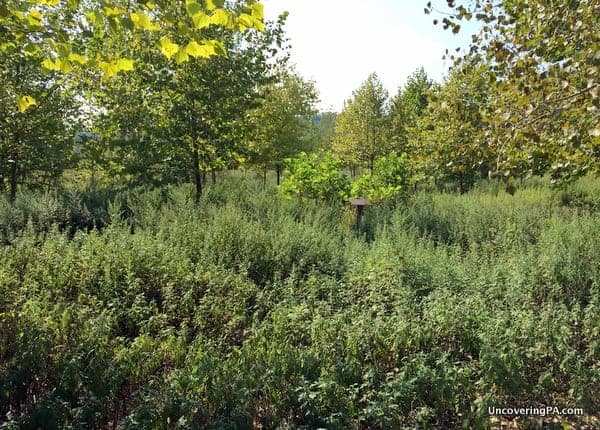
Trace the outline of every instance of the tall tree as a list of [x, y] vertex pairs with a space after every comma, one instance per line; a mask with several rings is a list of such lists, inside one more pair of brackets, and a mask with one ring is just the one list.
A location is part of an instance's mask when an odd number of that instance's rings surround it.
[[[27, 57], [10, 56], [0, 51], [0, 191], [6, 191], [10, 199], [14, 199], [19, 184], [38, 185], [50, 185], [56, 182], [63, 170], [71, 166], [75, 159], [73, 148], [73, 139], [78, 121], [78, 104], [69, 88], [68, 82], [62, 81], [53, 73], [44, 72], [37, 65], [38, 57], [34, 51]], [[36, 97], [37, 103], [25, 112], [21, 113], [14, 109], [14, 101], [23, 93], [31, 94]]]
[[377, 75], [373, 73], [368, 78], [358, 89], [353, 92], [352, 98], [345, 103], [344, 108], [337, 118], [333, 147], [335, 152], [346, 162], [351, 165], [361, 164], [373, 169], [376, 158], [386, 153], [389, 148], [386, 132], [386, 121], [387, 111], [386, 104], [388, 97], [387, 91], [383, 86]]
[[416, 162], [426, 177], [433, 177], [437, 181], [453, 181], [457, 184], [459, 192], [464, 193], [474, 184], [475, 179], [482, 175], [487, 176], [492, 156], [485, 133], [488, 124], [483, 114], [486, 110], [489, 98], [489, 89], [485, 75], [485, 67], [475, 71], [469, 69], [468, 71], [454, 70], [445, 82], [432, 91], [430, 107], [423, 113], [412, 133], [410, 145]]
[[263, 99], [259, 108], [253, 111], [252, 116], [255, 132], [253, 162], [262, 165], [263, 169], [275, 168], [277, 182], [279, 186], [282, 166], [285, 159], [296, 156], [301, 152], [310, 152], [314, 147], [312, 118], [315, 113], [315, 105], [318, 100], [317, 91], [313, 82], [305, 80], [293, 71], [283, 69], [279, 73], [275, 82], [263, 88], [262, 95]]
[[442, 20], [443, 26], [459, 32], [461, 20], [479, 19], [483, 26], [482, 32], [474, 37], [470, 53], [457, 61], [465, 67], [486, 63], [490, 65], [489, 75], [495, 96], [491, 103], [488, 133], [490, 144], [496, 147], [497, 158], [494, 170], [505, 177], [550, 172], [555, 181], [567, 180], [589, 172], [600, 172], [600, 82], [599, 75], [600, 57], [598, 50], [600, 39], [599, 22], [600, 10], [597, 1], [515, 0], [498, 2], [491, 0], [448, 2], [453, 12]]
[[230, 31], [213, 29], [212, 32], [229, 33], [217, 35], [228, 55], [196, 58], [180, 65], [175, 58], [170, 60], [150, 50], [145, 51], [147, 60], [134, 72], [106, 82], [101, 94], [102, 104], [108, 108], [108, 115], [99, 128], [108, 134], [110, 164], [125, 174], [131, 173], [130, 179], [143, 179], [152, 181], [191, 180], [195, 183], [197, 200], [202, 194], [204, 173], [238, 165], [247, 155], [246, 141], [249, 134], [248, 112], [258, 106], [260, 94], [259, 89], [273, 80], [273, 58], [283, 51], [283, 27], [285, 15], [277, 22], [268, 24], [264, 32], [247, 32], [242, 35]]
[[390, 138], [394, 146], [394, 149], [400, 153], [408, 151], [409, 136], [411, 127], [413, 127], [429, 105], [429, 96], [433, 83], [428, 77], [423, 67], [421, 67], [409, 76], [404, 87], [399, 89], [398, 92], [390, 102], [390, 127], [389, 125]]

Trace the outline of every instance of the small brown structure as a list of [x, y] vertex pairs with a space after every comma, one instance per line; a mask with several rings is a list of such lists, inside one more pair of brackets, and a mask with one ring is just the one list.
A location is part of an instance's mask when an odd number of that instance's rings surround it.
[[355, 199], [351, 199], [349, 200], [351, 205], [355, 207], [356, 207], [356, 219], [355, 228], [356, 232], [360, 232], [360, 224], [363, 213], [363, 208], [366, 206], [370, 206], [371, 204], [369, 201], [363, 198], [359, 198]]

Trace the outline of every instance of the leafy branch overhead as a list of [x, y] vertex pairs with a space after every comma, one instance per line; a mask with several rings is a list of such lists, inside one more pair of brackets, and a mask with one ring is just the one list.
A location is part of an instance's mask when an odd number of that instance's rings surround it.
[[[133, 70], [137, 62], [143, 62], [144, 58], [138, 55], [136, 47], [152, 45], [165, 56], [179, 64], [194, 58], [205, 58], [215, 55], [226, 55], [225, 49], [218, 28], [231, 32], [244, 32], [248, 30], [264, 31], [264, 6], [255, 0], [245, 0], [237, 3], [236, 7], [228, 7], [223, 0], [183, 1], [154, 0], [134, 2], [123, 0], [89, 2], [77, 0], [5, 0], [0, 7], [0, 56], [18, 56], [24, 58], [40, 58], [39, 66], [45, 70], [65, 74], [84, 70], [91, 71], [102, 79], [108, 79], [122, 72]], [[16, 100], [19, 111], [24, 112], [37, 103], [31, 94], [20, 94]], [[117, 42], [127, 37], [129, 49], [125, 49]]]
[[485, 75], [495, 96], [490, 98], [484, 118], [488, 122], [487, 139], [498, 154], [496, 172], [508, 177], [521, 173], [529, 176], [549, 169], [556, 181], [600, 171], [600, 5], [593, 1], [574, 1], [517, 0], [496, 2], [491, 0], [467, 0], [462, 1], [448, 1], [449, 12], [441, 11], [429, 2], [424, 10], [435, 15], [434, 24], [440, 21], [444, 28], [459, 32], [461, 22], [476, 19], [481, 23], [481, 32], [473, 36], [473, 42], [466, 55], [455, 59], [456, 69], [465, 70], [486, 66]]

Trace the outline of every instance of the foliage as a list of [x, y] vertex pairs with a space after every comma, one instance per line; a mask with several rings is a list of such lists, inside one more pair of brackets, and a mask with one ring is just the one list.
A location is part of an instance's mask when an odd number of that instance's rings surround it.
[[368, 78], [358, 89], [353, 92], [352, 98], [345, 102], [343, 111], [337, 116], [334, 135], [333, 149], [348, 165], [365, 165], [373, 170], [375, 159], [387, 152], [386, 124], [387, 114], [386, 110], [387, 92], [381, 83], [377, 75], [373, 73]]
[[125, 77], [113, 79], [96, 92], [96, 101], [106, 112], [97, 118], [96, 129], [107, 143], [105, 152], [100, 157], [101, 163], [112, 176], [126, 183], [163, 183], [189, 181], [195, 181], [198, 197], [202, 192], [201, 173], [236, 167], [247, 159], [251, 151], [247, 143], [256, 127], [249, 119], [250, 113], [261, 105], [261, 95], [257, 88], [275, 83], [273, 68], [274, 59], [286, 55], [283, 43], [284, 16], [278, 22], [268, 23], [263, 33], [249, 32], [243, 35], [227, 34], [220, 35], [227, 56], [215, 56], [208, 59], [190, 61], [175, 68], [165, 59], [146, 48], [147, 58], [153, 59]]
[[[487, 118], [487, 139], [498, 156], [494, 171], [505, 176], [528, 176], [550, 172], [553, 180], [559, 182], [599, 170], [598, 153], [600, 142], [600, 83], [597, 78], [600, 61], [598, 54], [598, 5], [592, 1], [575, 2], [545, 1], [503, 1], [498, 4], [491, 0], [448, 2], [453, 12], [443, 19], [444, 26], [458, 33], [461, 20], [478, 19], [483, 25], [482, 33], [474, 36], [470, 52], [460, 60], [461, 67], [488, 65], [489, 83], [495, 96], [491, 98]], [[429, 2], [427, 11], [432, 11]]]
[[[76, 128], [80, 121], [79, 102], [73, 99], [72, 84], [58, 80], [55, 74], [41, 72], [37, 64], [41, 57], [32, 53], [23, 58], [16, 58], [0, 51], [0, 193], [6, 192], [11, 199], [15, 198], [18, 185], [25, 184], [32, 186], [55, 186], [62, 172], [76, 164], [77, 158], [73, 146]], [[14, 109], [14, 102], [23, 92], [35, 96], [36, 101], [35, 105], [29, 106], [23, 114]]]
[[307, 81], [293, 71], [279, 70], [274, 82], [262, 89], [262, 103], [251, 114], [255, 140], [250, 149], [252, 156], [252, 162], [267, 167], [275, 167], [279, 173], [285, 159], [295, 156], [301, 152], [310, 152], [313, 146], [311, 117], [315, 113], [314, 106], [317, 101], [317, 91], [313, 82]]
[[[593, 210], [561, 205], [555, 192], [537, 183], [526, 184], [518, 195], [493, 194], [494, 183], [482, 184], [464, 195], [436, 194], [418, 196], [394, 211], [380, 211], [373, 223], [373, 241], [367, 244], [339, 222], [345, 213], [333, 204], [277, 200], [277, 190], [234, 176], [205, 192], [202, 206], [195, 205], [193, 185], [173, 186], [144, 192], [138, 189], [112, 198], [110, 223], [98, 230], [63, 233], [53, 228], [38, 230], [31, 224], [0, 248], [0, 426], [18, 428], [108, 427], [125, 428], [325, 427], [336, 428], [492, 428], [488, 407], [514, 401], [518, 404], [576, 406], [585, 409], [584, 417], [544, 417], [544, 426], [556, 419], [564, 425], [598, 427], [600, 346], [598, 340], [600, 220]], [[587, 179], [573, 189], [599, 199], [597, 181]], [[36, 194], [27, 201], [18, 195], [22, 209], [48, 199]], [[56, 212], [68, 212], [70, 203], [57, 198]], [[40, 210], [41, 225], [53, 221]], [[87, 202], [98, 196], [80, 196]], [[523, 427], [538, 425], [525, 420]]]
[[372, 202], [380, 202], [388, 200], [392, 200], [407, 195], [411, 180], [411, 173], [408, 156], [404, 153], [399, 156], [393, 151], [389, 155], [379, 158], [375, 163], [373, 172], [364, 174], [352, 183], [351, 195], [357, 197], [365, 197]]
[[[107, 2], [40, 0], [29, 2], [6, 0], [0, 10], [0, 35], [3, 42], [0, 46], [1, 53], [21, 60], [33, 55], [42, 57], [37, 67], [66, 74], [74, 70], [90, 70], [97, 78], [108, 79], [120, 73], [133, 70], [136, 63], [145, 61], [129, 49], [130, 56], [125, 56], [120, 43], [123, 37], [130, 39], [131, 47], [149, 45], [178, 64], [188, 61], [190, 57], [205, 58], [224, 52], [220, 38], [206, 35], [214, 26], [237, 31], [251, 29], [264, 30], [264, 13], [262, 4], [253, 0], [246, 1], [234, 10], [226, 7], [223, 1], [205, 1], [200, 3], [192, 0], [186, 0], [184, 12], [182, 4], [165, 1], [134, 2], [122, 0]], [[28, 94], [21, 94], [18, 98], [19, 110], [23, 112], [36, 104], [36, 99]]]
[[283, 192], [290, 195], [296, 195], [302, 198], [316, 199], [334, 202], [343, 202], [348, 198], [350, 189], [350, 180], [346, 174], [341, 173], [342, 161], [330, 153], [308, 155], [304, 153], [299, 157], [287, 160], [287, 168], [289, 173], [284, 179], [281, 187]]
[[433, 83], [428, 77], [424, 69], [420, 68], [409, 76], [403, 88], [399, 88], [397, 93], [390, 102], [389, 122], [390, 132], [390, 138], [393, 143], [395, 150], [399, 152], [405, 152], [410, 150], [409, 143], [411, 136], [420, 131], [413, 128], [417, 127], [418, 121], [425, 112], [429, 104], [430, 93], [432, 89]]
[[[461, 196], [442, 194], [420, 196], [374, 222], [374, 239], [369, 245], [339, 225], [342, 212], [334, 206], [278, 200], [275, 191], [236, 177], [205, 192], [203, 205], [195, 206], [193, 186], [171, 187], [117, 197], [111, 223], [104, 228], [67, 235], [53, 229], [36, 234], [30, 226], [0, 249], [0, 409], [2, 427], [76, 427], [161, 428], [262, 427], [487, 428], [493, 425], [486, 408], [504, 403], [575, 405], [586, 410], [584, 417], [555, 417], [565, 424], [597, 426], [600, 347], [597, 341], [600, 274], [597, 264], [600, 241], [597, 213], [558, 205], [552, 190], [532, 184], [513, 197], [503, 193], [493, 196], [485, 185]], [[582, 182], [577, 189], [597, 195], [596, 182]]]
[[432, 90], [430, 106], [416, 122], [418, 130], [411, 133], [411, 149], [424, 175], [434, 178], [438, 181], [456, 181], [458, 190], [462, 193], [469, 189], [480, 175], [486, 177], [491, 165], [495, 161], [493, 150], [489, 148], [489, 143], [485, 134], [488, 124], [482, 113], [486, 110], [488, 101], [491, 97], [485, 76], [486, 68], [475, 70], [454, 70], [444, 83]]

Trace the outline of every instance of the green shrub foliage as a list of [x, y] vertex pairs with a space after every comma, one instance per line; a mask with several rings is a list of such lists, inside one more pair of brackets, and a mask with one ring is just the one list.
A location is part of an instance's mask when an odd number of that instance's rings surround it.
[[[523, 187], [514, 197], [485, 184], [464, 195], [433, 194], [413, 197], [400, 207], [375, 207], [365, 210], [374, 239], [368, 243], [353, 234], [351, 217], [338, 205], [279, 199], [275, 189], [262, 190], [262, 184], [231, 178], [207, 190], [198, 206], [189, 185], [115, 195], [103, 201], [99, 196], [23, 195], [0, 207], [5, 244], [0, 247], [0, 428], [109, 428], [132, 429], [303, 428], [360, 429], [416, 428], [494, 428], [487, 407], [502, 405], [550, 405], [585, 408], [584, 417], [557, 416], [558, 423], [596, 426], [600, 404], [600, 216], [590, 205], [566, 204], [561, 196], [543, 187]], [[597, 187], [584, 181], [575, 189], [589, 201], [598, 201]], [[311, 167], [334, 171], [334, 159], [310, 160]], [[528, 428], [551, 423], [548, 416], [543, 423], [520, 421]], [[344, 181], [331, 174], [325, 181]]]

